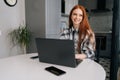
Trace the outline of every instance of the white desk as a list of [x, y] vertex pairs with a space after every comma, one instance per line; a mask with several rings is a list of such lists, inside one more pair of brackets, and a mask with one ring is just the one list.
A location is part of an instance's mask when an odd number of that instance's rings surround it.
[[[64, 66], [56, 65], [45, 63], [39, 62], [39, 60], [37, 59], [30, 59], [31, 56], [34, 56], [38, 54], [24, 54], [26, 55], [21, 55], [12, 57], [4, 58], [5, 59], [0, 59], [0, 80], [105, 80], [106, 73], [105, 72], [102, 66], [95, 62], [91, 60], [87, 59], [86, 59], [75, 68], [66, 67]], [[54, 66], [63, 70], [67, 72], [66, 73], [65, 75], [57, 76], [48, 72], [44, 70], [46, 66], [47, 67], [49, 66]]]

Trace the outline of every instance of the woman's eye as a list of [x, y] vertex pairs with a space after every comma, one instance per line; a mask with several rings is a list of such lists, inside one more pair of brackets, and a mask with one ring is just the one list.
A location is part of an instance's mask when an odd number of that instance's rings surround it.
[[84, 15], [81, 14], [78, 16], [82, 17]]
[[77, 16], [82, 17], [84, 15], [80, 14], [73, 13], [74, 16]]
[[75, 13], [73, 13], [73, 15], [78, 15]]

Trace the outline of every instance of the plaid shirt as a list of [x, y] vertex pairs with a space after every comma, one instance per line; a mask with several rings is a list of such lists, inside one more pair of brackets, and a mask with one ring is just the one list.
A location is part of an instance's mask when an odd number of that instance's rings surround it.
[[[86, 54], [87, 58], [94, 59], [95, 59], [95, 55], [93, 47], [95, 46], [91, 43], [90, 42], [89, 38], [88, 37], [87, 35], [81, 44], [81, 50], [80, 48], [81, 51], [79, 52]], [[61, 33], [60, 39], [67, 39], [74, 40], [75, 52], [75, 53], [79, 53], [78, 52], [77, 50], [79, 37], [78, 38], [79, 34], [78, 36], [78, 30], [76, 30], [72, 28], [73, 29], [65, 29], [62, 34]], [[94, 43], [95, 45], [95, 42]]]

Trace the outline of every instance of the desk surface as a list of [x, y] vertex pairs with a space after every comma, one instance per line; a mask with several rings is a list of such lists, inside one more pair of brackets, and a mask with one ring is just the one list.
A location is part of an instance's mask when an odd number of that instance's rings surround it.
[[[87, 59], [83, 60], [83, 62], [79, 64], [76, 68], [72, 68], [64, 66], [57, 65], [45, 63], [39, 62], [39, 60], [37, 59], [30, 59], [31, 56], [36, 56], [37, 54], [35, 53], [33, 54], [27, 54], [16, 56], [6, 58], [2, 59], [0, 59], [0, 80], [105, 80], [106, 73], [102, 66], [95, 62], [89, 59]], [[66, 73], [66, 74], [59, 76], [57, 76], [48, 72], [44, 70], [46, 66], [47, 67], [49, 66], [54, 66], [67, 72]]]

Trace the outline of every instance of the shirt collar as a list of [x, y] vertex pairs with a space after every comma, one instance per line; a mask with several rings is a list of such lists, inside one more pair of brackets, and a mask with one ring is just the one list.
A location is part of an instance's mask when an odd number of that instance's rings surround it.
[[72, 31], [79, 32], [79, 29], [78, 28], [76, 29], [72, 27]]

